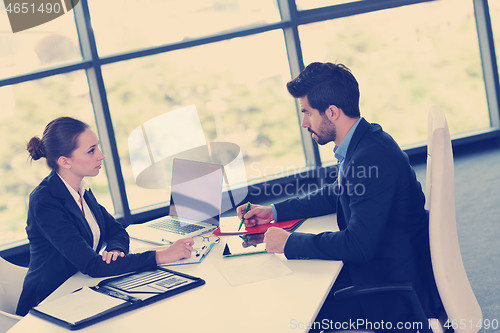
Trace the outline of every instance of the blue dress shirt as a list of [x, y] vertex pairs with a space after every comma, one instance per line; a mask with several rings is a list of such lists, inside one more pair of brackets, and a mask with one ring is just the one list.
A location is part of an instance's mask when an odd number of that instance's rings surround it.
[[340, 144], [339, 146], [335, 146], [334, 149], [334, 153], [335, 157], [338, 161], [339, 165], [338, 174], [338, 184], [340, 185], [343, 169], [343, 163], [350, 143], [353, 135], [358, 125], [362, 118], [359, 118], [356, 122], [351, 128], [348, 132], [343, 140]]

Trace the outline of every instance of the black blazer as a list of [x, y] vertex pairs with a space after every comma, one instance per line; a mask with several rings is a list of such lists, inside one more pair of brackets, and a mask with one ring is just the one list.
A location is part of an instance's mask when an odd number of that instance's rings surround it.
[[406, 155], [389, 134], [385, 133], [379, 125], [369, 123], [362, 118], [352, 138], [345, 157], [341, 182], [326, 186], [321, 189], [302, 198], [294, 198], [275, 205], [279, 220], [325, 215], [336, 211], [340, 232], [325, 232], [317, 235], [300, 233], [294, 233], [290, 235], [285, 247], [286, 258], [308, 258], [342, 260], [353, 284], [360, 285], [395, 283], [412, 283], [424, 305], [427, 315], [434, 315], [439, 311], [441, 305], [432, 272], [428, 239], [428, 215], [424, 208], [425, 198], [420, 185]]
[[65, 185], [56, 173], [52, 172], [30, 193], [28, 216], [26, 229], [30, 246], [30, 260], [29, 269], [26, 276], [16, 312], [20, 315], [24, 315], [33, 307], [37, 305], [77, 271], [96, 277], [111, 276], [155, 266], [156, 262], [154, 250], [138, 254], [129, 254], [107, 265], [98, 253], [106, 242], [106, 251], [119, 250], [127, 254], [129, 250], [129, 237], [125, 230], [96, 200], [91, 191], [86, 191], [84, 197], [98, 224], [101, 232], [97, 252], [92, 249], [93, 239], [91, 230], [79, 207]]

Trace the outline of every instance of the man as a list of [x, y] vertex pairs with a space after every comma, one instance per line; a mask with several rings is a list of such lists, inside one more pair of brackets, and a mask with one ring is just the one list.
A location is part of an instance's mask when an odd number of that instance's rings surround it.
[[[410, 322], [414, 319], [408, 306], [400, 295], [374, 295], [355, 301], [337, 301], [332, 295], [335, 290], [351, 285], [364, 285], [402, 283], [412, 283], [428, 315], [436, 315], [441, 306], [434, 281], [430, 262], [428, 238], [428, 216], [424, 208], [424, 194], [406, 155], [389, 134], [385, 133], [379, 125], [369, 123], [360, 116], [358, 83], [348, 68], [340, 64], [324, 63], [312, 63], [296, 78], [287, 84], [288, 92], [298, 100], [303, 114], [302, 127], [307, 128], [316, 142], [321, 145], [333, 141], [335, 157], [339, 160], [339, 175], [335, 183], [300, 198], [294, 198], [269, 206], [251, 205], [250, 209], [244, 216], [246, 226], [268, 223], [273, 220], [280, 221], [337, 213], [338, 232], [326, 232], [318, 234], [290, 233], [278, 228], [271, 228], [266, 232], [264, 241], [268, 252], [285, 254], [288, 259], [314, 259], [343, 260], [344, 266], [320, 312], [317, 321], [324, 319], [339, 321], [362, 318], [384, 328], [394, 325], [388, 332], [402, 331], [394, 328], [398, 322]], [[237, 208], [238, 217], [242, 217], [244, 210], [243, 206]]]

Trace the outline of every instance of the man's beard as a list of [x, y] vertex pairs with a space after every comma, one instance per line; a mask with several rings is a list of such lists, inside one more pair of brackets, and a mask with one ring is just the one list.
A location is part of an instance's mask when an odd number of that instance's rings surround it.
[[327, 124], [328, 120], [324, 118], [324, 119], [320, 125], [320, 127], [317, 132], [313, 131], [310, 129], [307, 130], [312, 134], [315, 134], [316, 138], [315, 141], [320, 145], [324, 145], [335, 140], [336, 138], [336, 128], [334, 124], [331, 124], [331, 126], [327, 126]]

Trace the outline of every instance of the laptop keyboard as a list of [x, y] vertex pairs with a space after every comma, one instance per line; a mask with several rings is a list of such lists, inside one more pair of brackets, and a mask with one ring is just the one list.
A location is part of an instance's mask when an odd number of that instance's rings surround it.
[[150, 227], [160, 230], [174, 233], [182, 235], [188, 234], [195, 231], [196, 231], [201, 229], [205, 227], [199, 225], [186, 223], [185, 222], [181, 223], [180, 221], [170, 218], [168, 218], [151, 224]]

